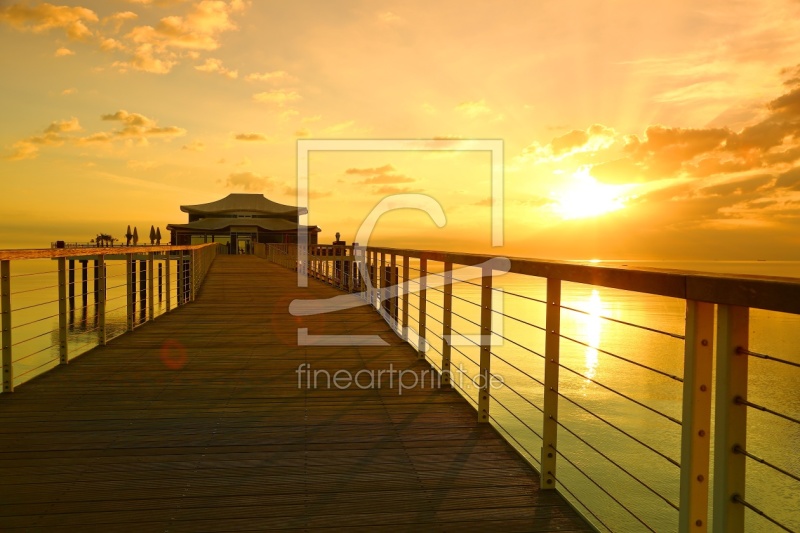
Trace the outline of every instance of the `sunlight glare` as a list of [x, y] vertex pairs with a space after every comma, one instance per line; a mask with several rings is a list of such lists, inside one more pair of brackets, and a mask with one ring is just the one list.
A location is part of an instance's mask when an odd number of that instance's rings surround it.
[[593, 217], [615, 211], [625, 207], [624, 198], [620, 196], [621, 188], [600, 183], [589, 174], [589, 167], [585, 165], [571, 175], [573, 179], [567, 189], [561, 193], [555, 193], [556, 200], [555, 211], [565, 220]]

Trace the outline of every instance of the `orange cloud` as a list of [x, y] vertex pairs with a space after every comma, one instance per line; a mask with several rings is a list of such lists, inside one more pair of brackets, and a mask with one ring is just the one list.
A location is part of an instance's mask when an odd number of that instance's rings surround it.
[[75, 52], [67, 48], [63, 47], [57, 49], [55, 53], [54, 52], [55, 57], [63, 57], [68, 56], [75, 55]]
[[238, 78], [238, 70], [231, 70], [223, 66], [222, 61], [218, 59], [208, 58], [203, 64], [194, 67], [197, 71], [212, 73], [217, 73], [230, 79], [234, 79]]
[[201, 142], [197, 141], [192, 142], [182, 146], [182, 150], [198, 152], [201, 152], [205, 150], [205, 144]]
[[[414, 179], [404, 175], [395, 173], [395, 168], [390, 164], [379, 167], [367, 168], [348, 168], [344, 174], [363, 176], [370, 176], [357, 182], [357, 183], [367, 185], [377, 185], [403, 183], [410, 183], [415, 181]], [[379, 190], [375, 192], [381, 192]]]
[[226, 182], [226, 186], [230, 188], [236, 188], [247, 191], [259, 191], [265, 189], [271, 183], [272, 179], [271, 177], [258, 175], [252, 172], [231, 173]]
[[293, 83], [297, 81], [297, 78], [282, 70], [277, 71], [260, 73], [251, 73], [244, 78], [248, 81], [261, 81], [275, 84], [284, 83]]
[[243, 134], [236, 134], [234, 138], [241, 141], [251, 141], [260, 142], [268, 140], [267, 137], [262, 134], [255, 133]]
[[476, 118], [480, 116], [488, 114], [492, 111], [483, 99], [476, 101], [468, 101], [458, 104], [455, 108], [456, 110], [469, 118]]
[[112, 65], [123, 71], [130, 69], [162, 74], [170, 71], [178, 62], [181, 57], [193, 57], [196, 52], [216, 50], [220, 46], [219, 39], [220, 34], [238, 28], [232, 19], [233, 15], [243, 11], [247, 4], [239, 0], [224, 1], [220, 0], [202, 0], [192, 6], [185, 16], [174, 15], [162, 18], [155, 26], [146, 25], [134, 27], [125, 37], [132, 45], [132, 57], [126, 61], [117, 61]]
[[56, 28], [63, 29], [69, 38], [75, 40], [87, 40], [92, 34], [86, 24], [99, 22], [98, 16], [90, 9], [81, 7], [59, 6], [44, 2], [35, 6], [29, 6], [23, 3], [17, 3], [0, 9], [0, 20], [20, 30], [37, 32], [43, 32]]
[[283, 107], [287, 104], [300, 100], [302, 98], [299, 93], [293, 90], [281, 89], [258, 93], [253, 95], [253, 99], [257, 102], [271, 104], [279, 107]]

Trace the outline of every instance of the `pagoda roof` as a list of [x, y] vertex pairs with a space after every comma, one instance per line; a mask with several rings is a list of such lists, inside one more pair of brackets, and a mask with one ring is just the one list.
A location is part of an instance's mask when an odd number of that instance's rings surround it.
[[177, 229], [182, 229], [200, 231], [222, 231], [232, 226], [243, 227], [257, 227], [263, 230], [285, 232], [290, 231], [314, 229], [319, 230], [316, 226], [304, 226], [288, 220], [277, 218], [215, 218], [211, 217], [183, 224], [169, 224], [166, 228], [170, 230]]
[[266, 198], [261, 194], [254, 194], [232, 193], [224, 198], [206, 204], [188, 205], [180, 206], [181, 211], [192, 214], [225, 214], [241, 212], [254, 213], [279, 216], [308, 214], [307, 208], [296, 207], [277, 203]]

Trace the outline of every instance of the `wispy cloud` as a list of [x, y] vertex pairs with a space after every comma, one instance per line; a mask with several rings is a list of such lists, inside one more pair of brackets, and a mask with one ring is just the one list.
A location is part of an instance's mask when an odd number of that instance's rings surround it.
[[459, 104], [454, 109], [469, 118], [476, 118], [480, 116], [486, 115], [492, 112], [491, 108], [487, 105], [485, 99], [474, 101], [466, 101]]
[[298, 81], [297, 78], [282, 70], [275, 71], [260, 73], [251, 73], [244, 78], [248, 81], [257, 81], [266, 82], [274, 84], [281, 84], [294, 83]]
[[62, 57], [75, 55], [74, 51], [64, 47], [60, 47], [55, 51], [54, 56], [57, 57]]
[[284, 89], [277, 89], [275, 90], [267, 91], [254, 94], [253, 99], [257, 102], [274, 105], [279, 107], [283, 107], [287, 104], [301, 100], [302, 98], [300, 94], [294, 90]]
[[257, 133], [242, 133], [234, 135], [234, 139], [241, 141], [262, 142], [269, 140], [265, 135]]

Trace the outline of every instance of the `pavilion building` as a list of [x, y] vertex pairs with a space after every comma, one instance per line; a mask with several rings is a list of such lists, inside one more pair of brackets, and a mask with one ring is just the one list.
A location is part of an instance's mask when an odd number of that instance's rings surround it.
[[316, 226], [304, 226], [299, 224], [299, 216], [307, 213], [307, 208], [280, 204], [267, 199], [261, 194], [231, 194], [219, 200], [204, 204], [180, 206], [181, 211], [188, 213], [188, 222], [184, 224], [170, 224], [166, 226], [171, 233], [171, 245], [190, 245], [215, 242], [226, 244], [230, 253], [244, 252], [252, 253], [254, 243], [298, 243], [298, 234], [307, 233], [309, 244], [316, 244], [320, 228]]

